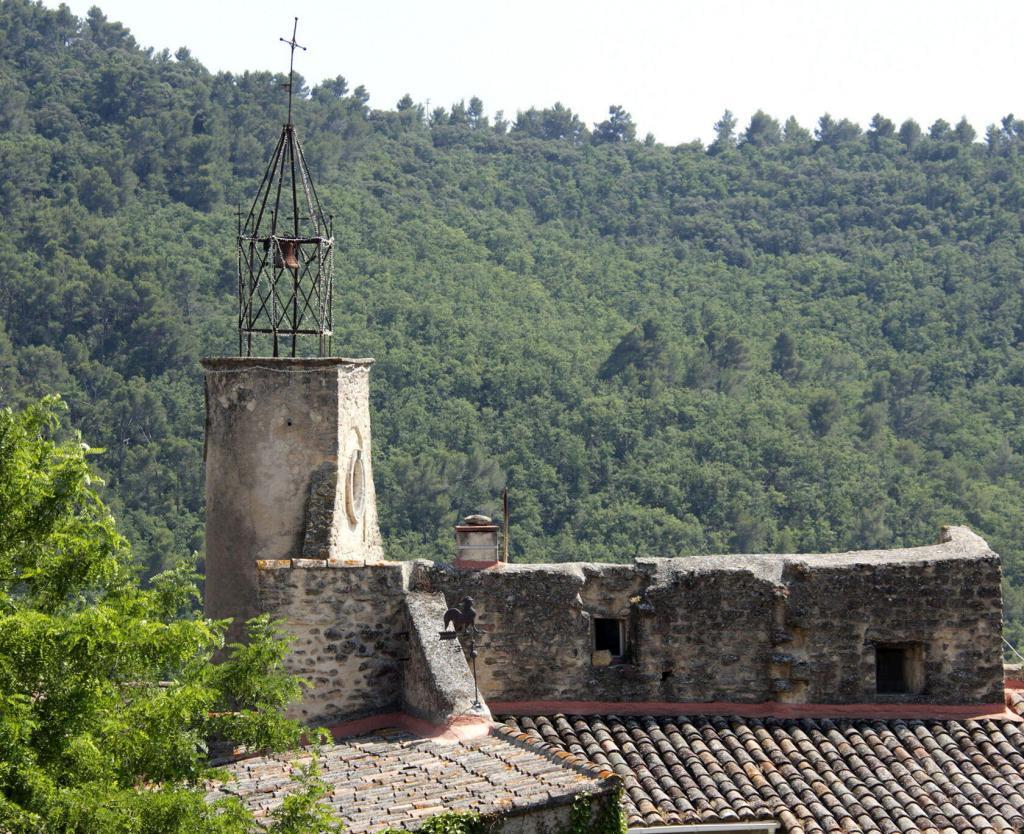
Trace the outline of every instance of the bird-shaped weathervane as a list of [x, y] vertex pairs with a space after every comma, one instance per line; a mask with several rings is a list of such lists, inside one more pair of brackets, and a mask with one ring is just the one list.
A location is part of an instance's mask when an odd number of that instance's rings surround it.
[[466, 597], [462, 600], [461, 607], [453, 607], [448, 609], [444, 616], [444, 627], [447, 632], [450, 625], [454, 628], [455, 632], [460, 632], [466, 629], [471, 628], [475, 629], [476, 610], [473, 606], [473, 599], [470, 597]]
[[471, 597], [465, 597], [459, 606], [454, 606], [448, 609], [444, 616], [444, 628], [439, 635], [441, 640], [456, 640], [464, 635], [469, 637], [469, 643], [467, 649], [473, 672], [475, 696], [474, 707], [480, 707], [480, 701], [477, 680], [476, 659], [478, 655], [475, 642], [478, 631], [475, 623], [477, 614]]

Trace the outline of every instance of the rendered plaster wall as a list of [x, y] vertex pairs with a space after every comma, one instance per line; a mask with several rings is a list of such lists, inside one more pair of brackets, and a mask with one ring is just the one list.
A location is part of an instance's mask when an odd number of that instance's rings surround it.
[[[247, 358], [203, 360], [206, 376], [206, 612], [209, 617], [235, 617], [230, 639], [238, 638], [240, 624], [260, 611], [256, 601], [256, 561], [308, 556], [378, 561], [382, 556], [370, 459], [368, 379], [371, 360]], [[354, 455], [358, 455], [362, 488], [361, 515], [349, 511]]]

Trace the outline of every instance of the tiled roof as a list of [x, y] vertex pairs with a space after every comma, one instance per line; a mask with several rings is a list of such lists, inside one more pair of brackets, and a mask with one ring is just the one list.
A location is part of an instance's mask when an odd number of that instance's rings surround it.
[[500, 719], [513, 729], [617, 773], [624, 782], [626, 811], [630, 827], [777, 820], [788, 834], [813, 834], [817, 832], [921, 832], [943, 834], [1020, 832], [1024, 827], [1024, 737], [1022, 725], [1009, 720], [892, 720], [761, 719], [720, 716], [637, 717], [553, 715], [549, 717], [505, 717]]
[[[519, 742], [503, 728], [491, 735], [446, 746], [397, 730], [379, 731], [371, 735], [345, 740], [322, 748], [320, 761], [324, 779], [332, 788], [327, 800], [343, 819], [347, 834], [358, 834], [395, 826], [414, 829], [426, 818], [444, 811], [475, 811], [483, 814], [510, 813], [540, 806], [568, 804], [580, 790], [596, 795], [612, 790], [618, 781], [613, 776], [563, 753]], [[210, 793], [208, 799], [236, 795], [261, 819], [281, 804], [285, 795], [295, 786], [291, 779], [293, 767], [310, 759], [292, 754], [244, 759], [226, 767], [236, 777]]]

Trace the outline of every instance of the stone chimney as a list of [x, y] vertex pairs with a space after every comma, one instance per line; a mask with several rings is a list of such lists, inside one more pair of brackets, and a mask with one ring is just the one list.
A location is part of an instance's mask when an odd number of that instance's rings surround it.
[[369, 372], [373, 359], [315, 358], [204, 358], [206, 401], [206, 565], [205, 614], [213, 618], [234, 618], [228, 639], [238, 639], [242, 622], [258, 613], [256, 590], [256, 561], [302, 558], [374, 562], [383, 559], [372, 474], [369, 405]]
[[490, 517], [482, 515], [468, 515], [455, 527], [456, 557], [454, 564], [458, 567], [473, 568], [484, 568], [496, 565], [500, 562], [499, 541], [499, 527]]

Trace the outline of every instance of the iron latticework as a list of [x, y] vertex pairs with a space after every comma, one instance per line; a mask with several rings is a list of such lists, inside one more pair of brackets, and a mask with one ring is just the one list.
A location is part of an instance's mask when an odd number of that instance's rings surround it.
[[[293, 60], [288, 83], [288, 117], [247, 217], [239, 214], [237, 241], [239, 356], [252, 356], [269, 343], [273, 357], [286, 353], [298, 356], [300, 336], [317, 336], [319, 357], [331, 355], [334, 238], [332, 219], [325, 215], [311, 178], [291, 116]], [[295, 53], [295, 31], [290, 41], [285, 41]]]

